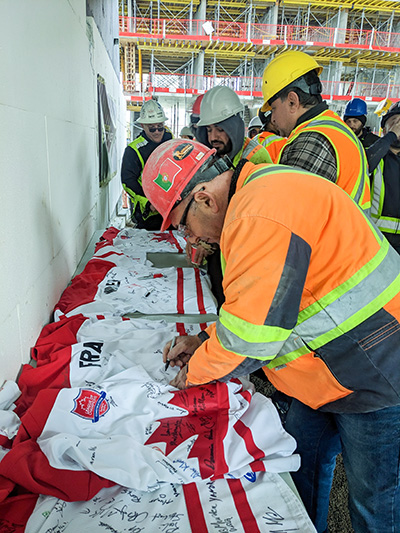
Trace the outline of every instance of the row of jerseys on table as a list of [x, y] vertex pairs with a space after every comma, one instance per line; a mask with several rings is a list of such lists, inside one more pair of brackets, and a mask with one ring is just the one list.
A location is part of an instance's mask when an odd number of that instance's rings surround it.
[[[207, 274], [191, 267], [155, 268], [147, 258], [149, 252], [184, 254], [185, 242], [174, 230], [160, 233], [128, 228], [121, 230], [109, 228], [103, 234], [83, 271], [74, 277], [54, 308], [54, 321], [44, 327], [32, 351], [34, 365], [24, 365], [17, 382], [8, 381], [0, 391], [0, 531], [21, 533], [116, 531], [120, 532], [273, 532], [295, 531], [306, 533], [315, 531], [299, 499], [279, 474], [297, 470], [300, 463], [294, 439], [284, 431], [275, 408], [269, 399], [258, 393], [247, 379], [216, 382], [180, 391], [169, 384], [178, 370], [162, 364], [162, 348], [173, 336], [197, 334], [207, 326], [201, 315], [216, 314], [216, 304]], [[184, 321], [187, 314], [198, 316], [198, 321]], [[171, 316], [168, 320], [157, 320], [159, 314]], [[125, 315], [136, 313], [134, 318]]]

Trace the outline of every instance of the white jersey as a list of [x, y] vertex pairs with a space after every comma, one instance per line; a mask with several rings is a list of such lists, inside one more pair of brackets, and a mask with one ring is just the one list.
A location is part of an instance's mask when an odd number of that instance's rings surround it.
[[62, 315], [71, 316], [75, 314], [119, 316], [129, 313], [139, 312], [145, 314], [216, 314], [216, 301], [211, 290], [211, 286], [208, 276], [198, 269], [175, 267], [159, 269], [147, 266], [137, 261], [133, 261], [124, 254], [116, 252], [105, 247], [98, 251], [104, 254], [93, 257], [88, 263], [84, 271], [73, 279], [71, 285], [66, 288], [55, 308], [55, 319], [58, 320]]
[[[172, 230], [161, 232], [148, 231], [144, 229], [130, 228], [124, 228], [114, 236], [109, 233], [104, 235], [105, 239], [103, 242], [105, 242], [123, 250], [125, 254], [130, 250], [149, 252], [172, 253], [184, 253], [186, 245], [186, 240], [176, 230]], [[96, 247], [99, 248], [101, 244]]]
[[194, 335], [207, 328], [207, 323], [195, 324], [181, 323], [168, 323], [164, 321], [149, 321], [142, 319], [127, 319], [116, 317], [101, 320], [77, 315], [45, 326], [32, 351], [32, 356], [37, 362], [36, 369], [25, 364], [19, 378], [19, 385], [23, 392], [23, 396], [19, 402], [18, 412], [20, 417], [33, 402], [40, 390], [49, 387], [60, 389], [66, 387], [91, 386], [119, 373], [136, 364], [143, 364], [152, 379], [167, 384], [176, 374], [179, 369], [170, 367], [165, 372], [165, 366], [162, 361], [162, 350], [165, 344], [175, 336]]
[[247, 533], [284, 533], [288, 532], [309, 533], [316, 532], [301, 503], [278, 474], [259, 473], [248, 478], [190, 483], [186, 485], [166, 484], [154, 492], [148, 493], [117, 486], [102, 489], [92, 500], [81, 502], [66, 502], [53, 497], [41, 496], [28, 522], [25, 533], [46, 533], [53, 532], [74, 533], [99, 533], [105, 531], [123, 533], [152, 533], [160, 531], [178, 533], [211, 533], [224, 532]]
[[[124, 486], [141, 490], [153, 490], [163, 483], [187, 483], [204, 479], [228, 476], [240, 477], [251, 471], [287, 472], [299, 468], [299, 457], [293, 454], [296, 445], [295, 440], [283, 430], [278, 414], [271, 401], [260, 394], [245, 390], [238, 379], [225, 383], [218, 382], [181, 391], [153, 380], [142, 366], [136, 365], [94, 386], [65, 389], [59, 391], [37, 442], [54, 469], [89, 470], [102, 477]], [[39, 411], [40, 392], [35, 402]]]

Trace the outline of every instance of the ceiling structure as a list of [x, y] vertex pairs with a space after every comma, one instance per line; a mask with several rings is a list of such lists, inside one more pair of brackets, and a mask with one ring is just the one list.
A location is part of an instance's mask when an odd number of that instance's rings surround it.
[[[311, 54], [322, 66], [341, 65], [344, 69], [343, 78], [347, 68], [356, 69], [360, 81], [367, 81], [378, 74], [382, 78], [399, 64], [400, 44], [400, 22], [400, 2], [384, 0], [275, 0], [207, 0], [204, 20], [198, 20], [199, 0], [150, 1], [138, 0], [120, 0], [120, 13], [130, 18], [122, 19], [120, 38], [122, 49], [129, 49], [130, 58], [135, 53], [136, 70], [142, 76], [149, 73], [172, 74], [187, 76], [193, 75], [195, 62], [200, 54], [204, 57], [204, 76], [260, 76], [267, 62], [280, 53], [288, 49], [301, 50]], [[347, 31], [338, 27], [338, 21], [344, 13], [347, 23]], [[201, 28], [206, 20], [212, 24], [213, 33], [208, 34]], [[278, 10], [272, 25], [270, 14], [272, 9]], [[338, 38], [340, 31], [344, 36]]]

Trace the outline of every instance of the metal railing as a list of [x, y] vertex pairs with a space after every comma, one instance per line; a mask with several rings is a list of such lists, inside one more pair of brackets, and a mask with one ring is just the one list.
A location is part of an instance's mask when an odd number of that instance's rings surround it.
[[[142, 84], [132, 81], [124, 83], [124, 91], [131, 94], [139, 92], [143, 93], [164, 92], [175, 92], [191, 94], [200, 94], [215, 86], [221, 85], [228, 86], [240, 95], [262, 98], [262, 78], [247, 76], [214, 76], [183, 74], [175, 74], [159, 72], [144, 75]], [[400, 99], [400, 85], [389, 85], [382, 83], [376, 83], [345, 81], [322, 81], [324, 98], [341, 99], [348, 100], [354, 97], [358, 97], [375, 101], [386, 98], [390, 98], [395, 100]]]
[[400, 51], [400, 33], [382, 32], [383, 31], [325, 27], [321, 26], [309, 26], [245, 23], [240, 23], [232, 21], [221, 21], [186, 19], [164, 19], [129, 17], [120, 17], [120, 36], [144, 36], [162, 39], [174, 38], [207, 39], [216, 39], [229, 41], [236, 40], [246, 42], [253, 41], [258, 45], [260, 41], [268, 43], [274, 41], [288, 43], [317, 43], [332, 47], [367, 48], [378, 50], [383, 49], [394, 51]]

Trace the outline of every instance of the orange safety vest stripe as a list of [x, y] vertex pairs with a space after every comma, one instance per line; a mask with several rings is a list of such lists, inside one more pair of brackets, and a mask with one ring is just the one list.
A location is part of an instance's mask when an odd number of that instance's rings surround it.
[[[281, 137], [271, 132], [261, 132], [257, 137], [258, 142], [267, 150], [274, 164], [278, 162], [279, 155], [284, 145], [286, 144], [287, 140], [285, 137]], [[270, 138], [273, 137], [273, 139]]]
[[[354, 134], [345, 124], [336, 113], [330, 110], [326, 110], [308, 121], [302, 123], [293, 130], [287, 140], [280, 153], [277, 161], [280, 161], [286, 147], [292, 143], [301, 133], [308, 132], [318, 132], [328, 139], [332, 146], [336, 155], [337, 169], [337, 177], [336, 184], [348, 193], [353, 199], [358, 188], [357, 183], [360, 177], [364, 183], [364, 187], [360, 201], [356, 202], [364, 209], [368, 209], [371, 205], [369, 176], [368, 171], [368, 165], [365, 153], [363, 147]], [[334, 119], [331, 126], [317, 124], [325, 119]], [[335, 122], [340, 124], [340, 128], [345, 127], [347, 134], [342, 131], [335, 126]]]

